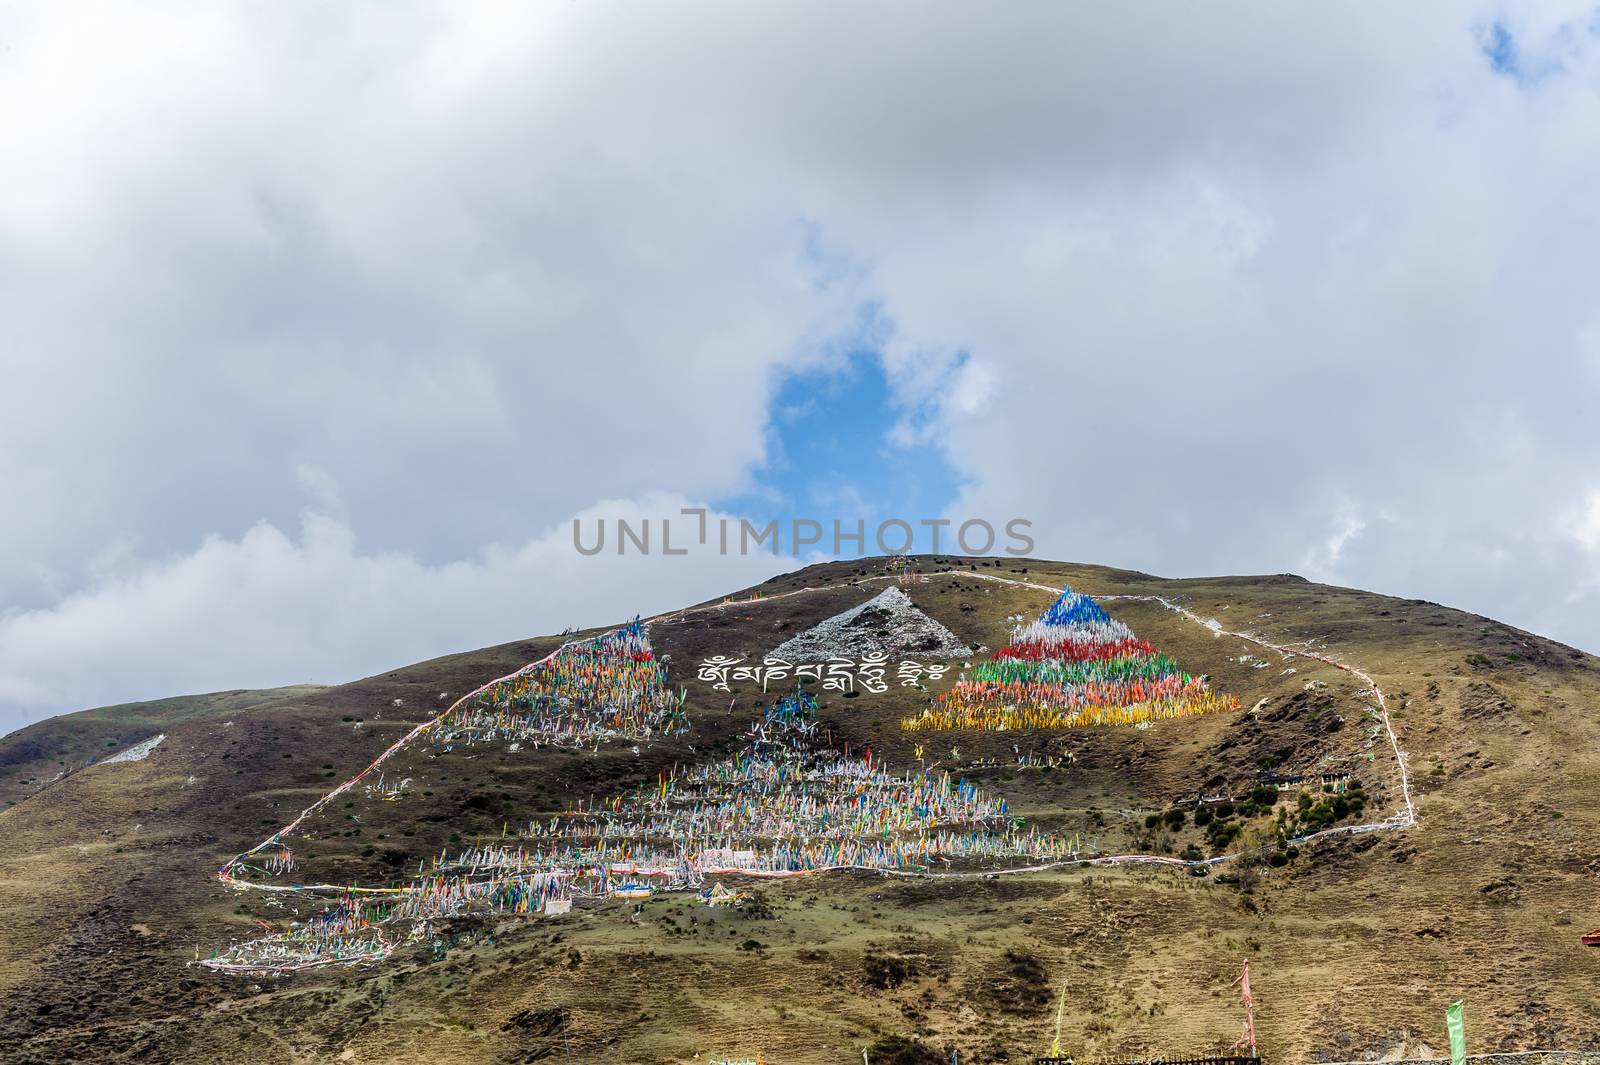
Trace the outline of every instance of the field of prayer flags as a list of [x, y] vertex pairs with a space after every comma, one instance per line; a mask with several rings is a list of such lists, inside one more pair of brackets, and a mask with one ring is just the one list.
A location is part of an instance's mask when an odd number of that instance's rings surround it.
[[[348, 892], [318, 916], [279, 932], [239, 943], [201, 963], [228, 972], [289, 972], [331, 963], [356, 964], [381, 960], [399, 944], [422, 935], [435, 919], [461, 916], [565, 912], [573, 898], [635, 898], [656, 890], [703, 890], [708, 875], [795, 876], [845, 868], [917, 872], [935, 862], [983, 868], [1077, 857], [1077, 843], [1019, 825], [1002, 799], [941, 771], [919, 769], [897, 774], [870, 754], [842, 754], [819, 738], [813, 694], [800, 690], [775, 702], [747, 732], [745, 748], [722, 760], [680, 769], [622, 795], [576, 807], [422, 862], [407, 884], [358, 897]], [[293, 868], [284, 850], [269, 857], [282, 872]]]
[[911, 871], [937, 860], [1059, 859], [1070, 852], [1069, 842], [1016, 826], [1004, 801], [942, 771], [895, 773], [870, 756], [848, 756], [818, 741], [814, 695], [801, 691], [777, 701], [749, 731], [747, 747], [726, 759], [673, 772], [657, 783], [526, 826], [511, 840], [467, 851], [450, 862], [474, 870], [542, 870], [567, 874], [579, 894], [612, 895], [620, 883], [649, 879], [659, 888], [697, 888], [708, 874], [795, 875], [845, 867]]
[[287, 929], [238, 943], [199, 961], [202, 966], [219, 971], [240, 974], [299, 971], [330, 964], [357, 964], [382, 960], [390, 954], [396, 943], [377, 926], [391, 916], [389, 902], [375, 903], [358, 899], [347, 894], [321, 912], [303, 921], [292, 921]]
[[[235, 945], [202, 963], [220, 971], [268, 973], [381, 960], [406, 941], [429, 937], [433, 921], [471, 915], [564, 913], [576, 898], [642, 898], [658, 890], [706, 891], [709, 877], [785, 877], [845, 868], [917, 874], [933, 869], [993, 870], [1078, 859], [1078, 843], [1021, 824], [1002, 799], [938, 769], [892, 770], [870, 752], [841, 752], [820, 737], [814, 695], [799, 689], [766, 709], [735, 754], [673, 770], [627, 791], [442, 851], [396, 887], [347, 890], [319, 915]], [[922, 713], [901, 723], [905, 729], [995, 729], [1137, 723], [1236, 708], [1236, 701], [1210, 692], [1203, 678], [1188, 675], [1088, 598], [1068, 589], [1035, 621], [1016, 630], [1009, 645], [972, 669]], [[539, 663], [487, 686], [446, 713], [429, 732], [436, 746], [491, 742], [581, 748], [617, 738], [640, 740], [686, 732], [683, 691], [674, 692], [640, 622], [566, 645]], [[277, 836], [236, 866], [239, 872], [267, 878], [293, 873], [297, 862]], [[382, 777], [373, 787], [390, 799]]]
[[653, 655], [645, 627], [637, 620], [614, 632], [568, 645], [546, 661], [525, 672], [496, 684], [454, 712], [432, 735], [435, 745], [505, 740], [529, 745], [581, 748], [609, 739], [642, 740], [683, 733], [689, 727], [683, 709], [684, 693], [668, 686], [666, 669]]
[[1091, 597], [1066, 589], [1036, 621], [1015, 630], [1009, 644], [969, 671], [918, 714], [901, 721], [904, 730], [1000, 730], [1030, 728], [1067, 728], [1104, 724], [1135, 724], [1238, 709], [1237, 699], [1211, 692], [1204, 677], [1192, 676], [1108, 614]]

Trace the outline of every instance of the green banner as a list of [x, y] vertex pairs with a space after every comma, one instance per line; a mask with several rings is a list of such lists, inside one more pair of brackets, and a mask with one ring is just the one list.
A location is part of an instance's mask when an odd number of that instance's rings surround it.
[[1464, 1065], [1466, 1054], [1463, 1014], [1463, 1002], [1459, 999], [1447, 1008], [1447, 1027], [1450, 1045], [1452, 1065]]

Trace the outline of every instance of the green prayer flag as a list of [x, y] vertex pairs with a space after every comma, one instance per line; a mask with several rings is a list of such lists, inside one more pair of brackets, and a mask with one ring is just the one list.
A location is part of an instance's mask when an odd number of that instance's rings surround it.
[[1452, 1065], [1464, 1065], [1466, 1056], [1462, 1001], [1458, 1000], [1447, 1008], [1446, 1020], [1451, 1052]]

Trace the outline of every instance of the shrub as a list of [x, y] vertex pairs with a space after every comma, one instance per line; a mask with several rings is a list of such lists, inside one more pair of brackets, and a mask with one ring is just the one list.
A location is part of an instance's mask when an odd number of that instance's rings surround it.
[[1194, 817], [1194, 823], [1196, 827], [1203, 828], [1212, 822], [1212, 812], [1208, 809], [1203, 807], [1196, 810]]
[[1186, 818], [1185, 811], [1175, 808], [1167, 811], [1164, 816], [1164, 820], [1169, 827], [1174, 830], [1179, 829], [1185, 824]]
[[1277, 803], [1279, 796], [1278, 788], [1270, 784], [1262, 784], [1256, 786], [1251, 793], [1251, 800], [1255, 805], [1269, 807]]
[[1331, 824], [1335, 817], [1332, 807], [1328, 803], [1319, 802], [1301, 811], [1301, 822], [1304, 827], [1312, 831], [1320, 830]]
[[1216, 852], [1220, 853], [1226, 849], [1241, 832], [1241, 826], [1237, 823], [1226, 823], [1214, 822], [1212, 828], [1211, 841]]
[[888, 990], [898, 987], [911, 977], [916, 976], [916, 969], [913, 964], [902, 958], [869, 954], [864, 959], [865, 974], [864, 978], [867, 986], [881, 990]]

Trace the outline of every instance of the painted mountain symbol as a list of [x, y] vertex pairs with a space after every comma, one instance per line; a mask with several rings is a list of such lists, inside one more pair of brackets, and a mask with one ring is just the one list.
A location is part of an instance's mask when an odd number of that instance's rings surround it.
[[874, 598], [840, 613], [797, 635], [770, 652], [771, 656], [798, 663], [823, 661], [831, 657], [856, 659], [877, 652], [893, 655], [904, 654], [936, 658], [958, 658], [971, 656], [972, 651], [947, 628], [924, 612], [898, 587], [890, 587]]

